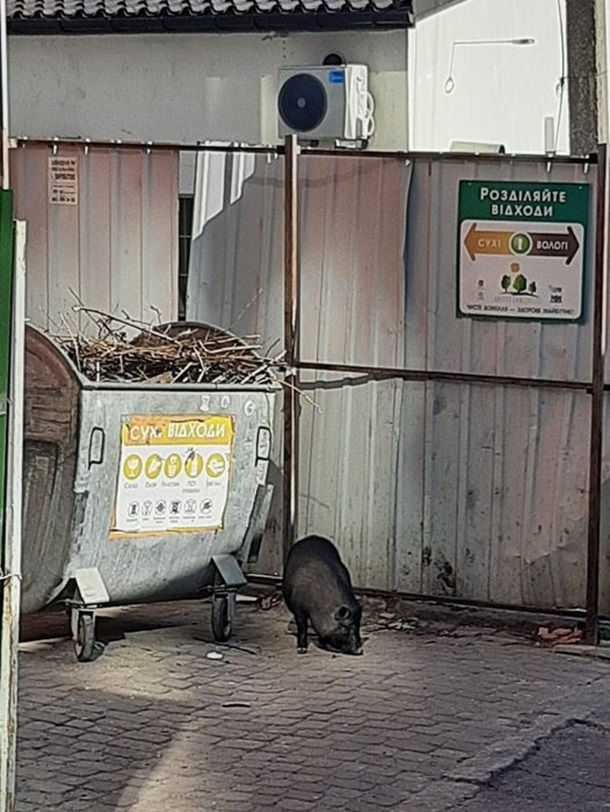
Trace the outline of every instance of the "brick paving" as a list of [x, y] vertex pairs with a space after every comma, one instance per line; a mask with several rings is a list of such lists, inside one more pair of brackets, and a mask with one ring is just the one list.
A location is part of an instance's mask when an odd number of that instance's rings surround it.
[[[101, 656], [90, 664], [75, 662], [70, 641], [60, 638], [21, 646], [17, 812], [103, 812], [110, 809], [137, 812], [260, 812], [271, 809], [299, 812], [307, 810], [429, 812], [456, 809], [475, 795], [483, 784], [532, 751], [536, 744], [573, 721], [590, 718], [605, 699], [610, 663], [564, 656], [502, 634], [466, 633], [457, 637], [418, 635], [409, 630], [365, 629], [365, 654], [361, 657], [335, 656], [310, 646], [309, 655], [297, 656], [295, 640], [286, 630], [288, 615], [281, 605], [266, 612], [253, 605], [240, 605], [230, 646], [214, 644], [209, 627], [209, 605], [188, 601], [168, 607], [140, 607], [114, 611], [119, 618], [112, 628], [128, 629], [123, 637], [115, 633]], [[222, 660], [207, 657], [211, 652], [222, 652]]]

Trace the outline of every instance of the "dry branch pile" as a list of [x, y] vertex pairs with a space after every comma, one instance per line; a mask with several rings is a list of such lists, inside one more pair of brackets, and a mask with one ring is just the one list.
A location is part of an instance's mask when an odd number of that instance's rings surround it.
[[[146, 383], [167, 383], [243, 384], [264, 385], [273, 382], [272, 367], [281, 367], [280, 358], [262, 358], [254, 337], [238, 338], [214, 327], [178, 326], [150, 327], [89, 308], [79, 307], [78, 311], [87, 313], [94, 321], [98, 329], [98, 337], [89, 337], [71, 332], [67, 335], [54, 336], [54, 340], [68, 354], [82, 375], [93, 381], [122, 381]], [[136, 331], [135, 339], [128, 337]]]

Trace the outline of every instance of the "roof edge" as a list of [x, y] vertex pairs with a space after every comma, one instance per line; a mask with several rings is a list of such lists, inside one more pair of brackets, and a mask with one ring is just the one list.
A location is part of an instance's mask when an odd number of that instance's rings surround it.
[[390, 30], [411, 28], [414, 23], [413, 14], [410, 10], [390, 8], [382, 11], [338, 11], [244, 14], [165, 15], [153, 16], [147, 15], [107, 17], [103, 16], [64, 18], [47, 17], [27, 18], [13, 18], [8, 21], [8, 33], [13, 36], [130, 34], [147, 33], [233, 33], [310, 32], [348, 30]]

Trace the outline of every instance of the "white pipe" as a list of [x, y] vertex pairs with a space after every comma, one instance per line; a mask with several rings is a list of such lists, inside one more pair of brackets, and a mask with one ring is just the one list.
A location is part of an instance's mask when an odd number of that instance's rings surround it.
[[4, 556], [4, 570], [2, 574], [2, 613], [0, 633], [0, 812], [13, 812], [15, 805], [18, 655], [21, 580], [22, 503], [23, 427], [24, 403], [25, 329], [25, 279], [26, 271], [25, 256], [26, 224], [18, 221], [15, 225], [11, 359], [8, 406]]
[[596, 57], [597, 79], [598, 123], [598, 142], [608, 144], [610, 136], [610, 116], [608, 70], [610, 69], [610, 0], [596, 0]]

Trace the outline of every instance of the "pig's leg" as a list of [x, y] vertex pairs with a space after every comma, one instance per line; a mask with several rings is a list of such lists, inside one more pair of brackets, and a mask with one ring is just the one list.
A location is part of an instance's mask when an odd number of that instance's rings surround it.
[[307, 652], [308, 642], [308, 617], [306, 613], [302, 611], [294, 613], [297, 631], [297, 650], [299, 654], [303, 654]]

